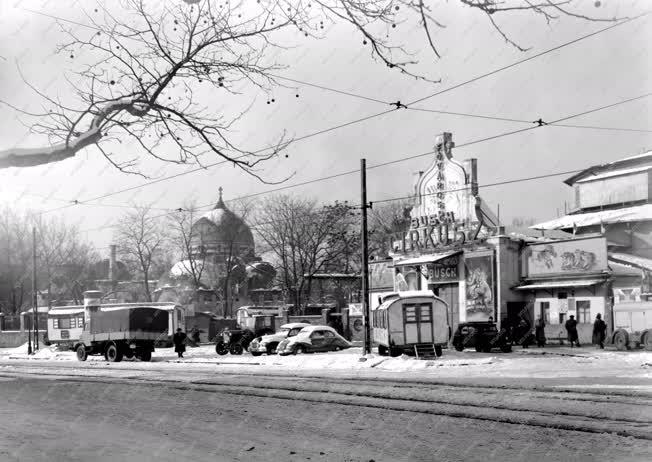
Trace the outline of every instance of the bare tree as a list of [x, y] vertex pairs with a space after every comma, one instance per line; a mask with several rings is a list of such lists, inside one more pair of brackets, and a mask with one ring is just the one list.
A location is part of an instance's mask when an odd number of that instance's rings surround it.
[[255, 226], [256, 232], [262, 242], [275, 256], [279, 282], [294, 301], [294, 310], [298, 312], [304, 308], [305, 296], [310, 293], [314, 275], [325, 270], [333, 270], [350, 247], [346, 234], [350, 229], [350, 207], [342, 204], [328, 207], [319, 207], [315, 200], [301, 199], [287, 195], [282, 195], [269, 198], [261, 204]]
[[114, 238], [117, 245], [117, 250], [124, 262], [142, 276], [146, 301], [152, 301], [152, 295], [150, 285], [150, 278], [158, 260], [167, 261], [165, 257], [167, 237], [164, 232], [165, 228], [161, 219], [153, 214], [151, 208], [144, 206], [136, 206], [133, 210], [129, 211], [120, 219]]
[[[224, 160], [257, 177], [256, 165], [274, 156], [290, 142], [280, 135], [277, 144], [265, 150], [252, 151], [231, 140], [229, 130], [249, 109], [233, 114], [215, 105], [205, 105], [201, 93], [211, 91], [220, 99], [253, 88], [268, 91], [279, 82], [273, 73], [283, 67], [269, 62], [271, 56], [287, 47], [291, 34], [278, 34], [286, 30], [317, 39], [327, 37], [327, 26], [339, 23], [355, 30], [373, 59], [394, 70], [417, 77], [411, 70], [416, 61], [413, 53], [398, 43], [391, 32], [393, 28], [415, 25], [422, 30], [424, 42], [439, 57], [432, 29], [446, 27], [423, 0], [298, 0], [293, 2], [259, 0], [255, 6], [245, 2], [178, 1], [146, 2], [142, 0], [124, 0], [113, 2], [102, 2], [84, 12], [88, 28], [57, 21], [65, 37], [58, 50], [74, 60], [79, 53], [90, 57], [68, 72], [72, 99], [64, 102], [43, 92], [25, 81], [45, 102], [43, 113], [22, 111], [10, 102], [5, 103], [38, 121], [29, 124], [35, 133], [47, 137], [49, 142], [46, 147], [30, 149], [16, 148], [0, 151], [0, 168], [34, 166], [69, 158], [92, 146], [117, 168], [132, 173], [140, 173], [137, 166], [140, 156], [147, 155], [166, 162], [182, 163]], [[501, 30], [497, 20], [500, 14], [534, 13], [549, 22], [563, 15], [597, 21], [571, 9], [572, 0], [505, 1], [501, 0], [457, 0], [458, 4], [480, 11], [507, 42], [523, 50]], [[140, 150], [135, 156], [126, 158], [116, 155], [112, 150], [126, 140], [131, 140]], [[175, 152], [167, 157], [163, 152]]]
[[57, 218], [47, 219], [39, 215], [35, 220], [37, 262], [38, 266], [37, 281], [39, 286], [44, 286], [48, 296], [48, 304], [52, 301], [55, 295], [61, 296], [69, 294], [79, 301], [79, 293], [74, 288], [75, 282], [79, 283], [95, 258], [95, 254], [90, 245], [81, 239], [77, 227], [66, 223], [63, 219]]
[[170, 237], [172, 246], [175, 252], [177, 252], [181, 260], [177, 265], [179, 270], [183, 273], [183, 277], [188, 279], [194, 290], [199, 289], [202, 285], [202, 277], [206, 268], [205, 256], [206, 256], [204, 249], [196, 246], [198, 230], [193, 225], [199, 216], [196, 204], [193, 202], [188, 202], [181, 208], [169, 215], [168, 220], [171, 235]]
[[409, 199], [400, 200], [373, 204], [372, 208], [369, 212], [369, 255], [379, 258], [387, 257], [391, 247], [392, 242], [409, 229], [410, 223], [410, 211], [412, 207], [412, 201]]
[[0, 270], [0, 299], [2, 299], [3, 310], [11, 315], [18, 312], [25, 301], [30, 299], [28, 294], [31, 289], [31, 259], [32, 251], [31, 226], [29, 218], [26, 214], [21, 214], [6, 206], [2, 211], [2, 215], [0, 219], [0, 237], [5, 259]]

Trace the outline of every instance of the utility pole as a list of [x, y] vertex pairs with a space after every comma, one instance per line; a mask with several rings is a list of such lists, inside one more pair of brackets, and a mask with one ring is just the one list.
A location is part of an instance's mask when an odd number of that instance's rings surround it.
[[367, 228], [367, 208], [370, 208], [367, 202], [366, 179], [366, 159], [361, 159], [361, 233], [362, 255], [362, 305], [364, 317], [364, 354], [371, 354], [371, 320], [369, 302], [368, 269], [368, 251]]
[[32, 258], [33, 262], [32, 283], [33, 297], [34, 317], [33, 317], [35, 329], [35, 338], [34, 340], [35, 350], [39, 350], [39, 341], [38, 337], [39, 333], [38, 318], [38, 308], [37, 285], [36, 276], [37, 272], [36, 267], [36, 227], [33, 227], [33, 247]]

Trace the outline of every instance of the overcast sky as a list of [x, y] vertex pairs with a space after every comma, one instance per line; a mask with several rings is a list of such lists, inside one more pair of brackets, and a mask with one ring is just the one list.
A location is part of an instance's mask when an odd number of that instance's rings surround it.
[[[510, 37], [531, 50], [522, 53], [505, 42], [483, 14], [450, 1], [436, 6], [437, 18], [448, 27], [434, 31], [442, 59], [436, 59], [419, 30], [400, 25], [390, 33], [414, 52], [419, 62], [414, 71], [442, 83], [432, 83], [403, 76], [372, 59], [359, 34], [345, 27], [334, 26], [323, 40], [287, 38], [295, 47], [274, 57], [287, 67], [280, 75], [390, 102], [409, 102], [609, 25], [564, 17], [550, 24], [530, 13], [496, 15], [496, 20]], [[645, 17], [413, 106], [421, 108], [526, 120], [552, 120], [651, 92], [651, 19]], [[369, 166], [431, 151], [437, 134], [448, 131], [459, 145], [528, 126], [524, 124], [401, 109], [373, 119], [294, 143], [281, 158], [265, 164], [259, 173], [268, 180], [280, 180], [293, 174], [287, 185], [357, 169], [363, 156]], [[546, 127], [454, 149], [455, 159], [477, 158], [480, 185], [577, 169], [650, 150], [652, 133], [554, 127]], [[41, 101], [21, 80], [18, 69], [33, 85], [65, 101], [67, 96], [62, 75], [84, 61], [84, 56], [54, 55], [55, 45], [65, 39], [52, 19], [37, 12], [85, 23], [78, 5], [93, 9], [92, 1], [0, 1], [0, 99], [25, 108], [38, 109]], [[383, 111], [390, 106], [293, 83], [289, 88], [275, 88], [271, 95], [250, 91], [227, 103], [229, 110], [254, 104], [232, 134], [249, 149], [259, 149], [278, 139], [285, 129], [289, 136], [297, 137]], [[147, 202], [163, 209], [177, 208], [192, 197], [202, 206], [216, 201], [220, 185], [227, 199], [274, 189], [232, 167], [220, 166], [115, 195], [88, 205], [78, 205], [57, 212], [84, 229], [102, 253], [110, 242], [113, 225], [127, 209], [105, 206]], [[40, 167], [0, 169], [0, 200], [24, 209], [52, 210], [76, 199], [82, 201], [147, 182], [144, 178], [126, 175], [114, 169], [98, 152], [91, 148], [72, 159]], [[482, 197], [495, 209], [499, 203], [502, 221], [509, 223], [515, 217], [530, 217], [541, 221], [554, 218], [572, 198], [571, 190], [561, 182], [569, 175], [480, 189]], [[403, 196], [412, 189], [414, 172], [428, 168], [431, 155], [368, 171], [369, 201]], [[650, 113], [652, 97], [571, 120], [569, 124], [651, 130]], [[359, 176], [354, 174], [287, 190], [324, 201], [343, 200], [359, 202]], [[0, 148], [39, 146], [44, 141], [29, 134], [23, 118], [5, 106], [0, 127]], [[581, 12], [603, 17], [632, 16], [642, 12], [646, 1], [581, 1]], [[140, 168], [154, 179], [185, 171], [188, 166], [164, 165], [144, 159]], [[218, 108], [225, 104], [224, 96], [212, 90], [201, 96]], [[131, 146], [123, 145], [125, 155]]]

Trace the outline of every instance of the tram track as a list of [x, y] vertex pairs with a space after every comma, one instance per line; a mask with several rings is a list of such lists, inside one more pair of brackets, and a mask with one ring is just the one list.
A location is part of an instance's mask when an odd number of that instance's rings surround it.
[[[619, 395], [613, 400], [601, 393], [583, 392], [559, 392], [555, 390], [497, 387], [478, 385], [457, 385], [388, 379], [310, 377], [249, 373], [245, 374], [224, 372], [217, 376], [204, 370], [182, 377], [170, 377], [171, 371], [143, 367], [111, 368], [111, 374], [103, 374], [104, 367], [92, 367], [93, 375], [88, 375], [89, 368], [52, 366], [30, 371], [30, 367], [17, 365], [0, 372], [3, 377], [38, 376], [57, 381], [135, 384], [159, 384], [173, 388], [245, 396], [368, 407], [392, 411], [410, 412], [505, 423], [595, 433], [606, 433], [652, 441], [652, 399], [633, 395]], [[151, 376], [142, 376], [141, 372], [149, 372]], [[123, 375], [115, 375], [119, 370]]]

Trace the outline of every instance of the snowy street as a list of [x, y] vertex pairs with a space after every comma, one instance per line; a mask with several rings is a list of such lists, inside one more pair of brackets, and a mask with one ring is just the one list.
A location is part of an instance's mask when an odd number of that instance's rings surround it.
[[[175, 360], [172, 350], [158, 349], [152, 362], [125, 361], [111, 364], [96, 356], [85, 363], [76, 362], [73, 353], [42, 350], [31, 360], [18, 349], [0, 351], [2, 419], [18, 418], [0, 446], [7, 449], [1, 458], [11, 460], [37, 460], [41, 450], [67, 460], [114, 459], [117, 454], [140, 460], [171, 460], [180, 455], [196, 460], [332, 460], [484, 460], [490, 459], [547, 460], [594, 460], [599, 453], [602, 460], [648, 460], [652, 455], [652, 353], [556, 348], [521, 350], [508, 354], [445, 351], [443, 358], [433, 361], [372, 356], [361, 362], [359, 348], [337, 353], [283, 357], [217, 356], [208, 345], [189, 349], [184, 360]], [[80, 445], [70, 445], [60, 434], [74, 434]], [[26, 424], [37, 438], [24, 438]], [[179, 427], [175, 429], [172, 419], [178, 419]]]

